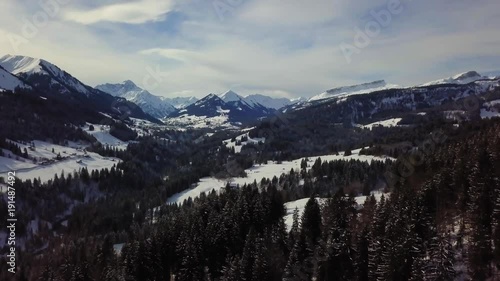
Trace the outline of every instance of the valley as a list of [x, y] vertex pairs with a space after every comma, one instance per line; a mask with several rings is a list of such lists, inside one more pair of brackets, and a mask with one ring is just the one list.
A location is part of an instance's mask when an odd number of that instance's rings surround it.
[[[61, 273], [53, 264], [74, 268], [93, 265], [84, 271], [96, 277], [107, 273], [115, 278], [132, 275], [137, 281], [146, 275], [152, 281], [168, 269], [189, 281], [208, 275], [226, 278], [229, 269], [253, 276], [251, 272], [231, 260], [245, 261], [248, 250], [266, 256], [263, 243], [276, 250], [276, 259], [281, 265], [264, 269], [282, 276], [290, 266], [307, 272], [308, 268], [294, 256], [294, 251], [305, 251], [309, 246], [321, 251], [326, 243], [337, 243], [342, 261], [357, 260], [350, 267], [372, 260], [350, 250], [364, 251], [378, 239], [387, 243], [410, 243], [430, 255], [442, 248], [421, 241], [445, 240], [459, 250], [459, 235], [470, 235], [456, 225], [475, 213], [468, 208], [485, 200], [494, 209], [497, 204], [473, 192], [494, 193], [497, 187], [498, 143], [500, 79], [471, 72], [413, 87], [401, 87], [380, 81], [331, 89], [307, 99], [274, 98], [260, 94], [242, 96], [233, 91], [207, 95], [201, 98], [155, 96], [129, 80], [90, 87], [48, 61], [18, 56], [5, 56], [0, 61], [1, 70], [7, 73], [0, 78], [2, 116], [0, 120], [0, 183], [2, 198], [7, 198], [8, 190], [6, 180], [12, 171], [16, 172], [17, 212], [20, 229], [17, 233], [18, 249], [25, 257], [21, 263], [31, 263], [30, 276]], [[416, 241], [411, 230], [400, 234], [401, 218], [427, 230]], [[154, 268], [133, 262], [139, 255], [163, 264]], [[304, 253], [322, 264], [333, 263], [334, 259]], [[470, 271], [457, 267], [455, 276], [470, 276]], [[389, 262], [388, 250], [379, 249], [380, 258]], [[198, 255], [192, 266], [185, 261], [194, 251]], [[84, 249], [84, 261], [69, 257]], [[5, 242], [8, 233], [0, 229], [0, 241]], [[457, 255], [457, 264], [463, 265], [468, 261]], [[214, 264], [204, 259], [204, 254], [214, 257]], [[473, 157], [469, 164], [466, 151], [471, 149]], [[452, 238], [443, 238], [450, 230], [454, 233]], [[5, 246], [0, 253], [4, 257], [8, 250]], [[443, 200], [438, 206], [431, 198]], [[5, 201], [0, 201], [0, 208], [6, 208]], [[345, 274], [356, 275], [349, 269]]]

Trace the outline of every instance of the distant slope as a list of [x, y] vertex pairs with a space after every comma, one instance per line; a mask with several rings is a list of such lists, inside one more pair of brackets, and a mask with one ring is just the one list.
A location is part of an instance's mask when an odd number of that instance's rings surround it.
[[227, 127], [232, 124], [237, 126], [244, 124], [254, 122], [271, 114], [274, 110], [265, 107], [259, 104], [249, 104], [240, 96], [232, 91], [228, 91], [220, 96], [214, 94], [210, 94], [183, 109], [173, 113], [165, 120], [166, 123], [179, 125], [183, 123], [198, 128], [205, 127]]
[[97, 85], [95, 88], [112, 95], [124, 98], [138, 105], [145, 112], [157, 118], [163, 118], [167, 116], [177, 110], [173, 106], [163, 99], [159, 97], [154, 95], [147, 91], [139, 87], [130, 80], [123, 81], [125, 82], [114, 84], [107, 84]]
[[426, 83], [421, 86], [425, 86], [437, 85], [446, 84], [466, 84], [474, 82], [480, 80], [484, 79], [488, 79], [488, 77], [487, 76], [483, 76], [477, 72], [475, 71], [469, 71], [464, 73], [458, 74], [452, 77], [437, 80]]
[[194, 97], [176, 97], [174, 98], [160, 97], [162, 100], [170, 104], [177, 109], [182, 109], [198, 101], [198, 98]]
[[28, 89], [32, 87], [27, 85], [17, 77], [7, 71], [2, 67], [0, 65], [0, 89], [2, 89], [12, 91], [19, 87]]
[[314, 101], [343, 96], [355, 95], [360, 94], [364, 94], [380, 90], [390, 89], [399, 87], [396, 85], [387, 84], [384, 80], [382, 80], [356, 85], [340, 87], [328, 90], [325, 92], [313, 97], [308, 100], [310, 101]]
[[255, 94], [247, 96], [243, 99], [249, 104], [259, 104], [264, 106], [268, 108], [276, 109], [276, 110], [292, 104], [295, 103], [294, 101], [286, 98], [275, 98], [264, 95], [258, 94]]

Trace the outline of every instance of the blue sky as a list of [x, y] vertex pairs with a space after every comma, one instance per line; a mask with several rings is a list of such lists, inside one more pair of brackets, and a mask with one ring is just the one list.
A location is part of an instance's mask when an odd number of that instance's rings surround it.
[[[420, 0], [310, 0], [133, 0], [127, 1], [105, 0], [44, 0], [38, 1], [20, 0], [3, 0], [0, 4], [0, 53], [19, 54], [42, 58], [54, 63], [89, 85], [119, 82], [128, 79], [160, 96], [203, 96], [209, 93], [219, 93], [232, 89], [244, 95], [256, 93], [287, 97], [312, 96], [334, 87], [385, 79], [388, 83], [406, 86], [419, 84], [470, 70], [489, 71], [500, 69], [500, 2], [496, 0]], [[359, 38], [369, 38], [360, 44]]]

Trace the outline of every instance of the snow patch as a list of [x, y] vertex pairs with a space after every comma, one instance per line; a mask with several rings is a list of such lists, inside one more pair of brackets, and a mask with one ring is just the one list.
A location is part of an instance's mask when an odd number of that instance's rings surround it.
[[274, 176], [279, 177], [280, 175], [289, 173], [292, 168], [295, 171], [300, 171], [302, 160], [307, 159], [307, 170], [310, 170], [317, 158], [321, 158], [322, 161], [327, 161], [344, 160], [348, 161], [353, 160], [358, 160], [364, 162], [395, 160], [395, 159], [386, 156], [382, 157], [367, 155], [359, 155], [360, 149], [352, 150], [351, 156], [344, 156], [343, 152], [338, 155], [326, 155], [314, 157], [306, 157], [290, 161], [285, 161], [281, 163], [274, 162], [270, 162], [267, 164], [257, 165], [245, 170], [247, 177], [236, 177], [222, 180], [211, 177], [202, 178], [199, 182], [195, 184], [189, 189], [174, 195], [167, 200], [167, 204], [181, 204], [190, 197], [194, 199], [204, 192], [209, 192], [213, 190], [218, 192], [228, 184], [232, 186], [242, 186], [246, 184], [251, 184], [255, 182], [259, 183], [264, 178], [272, 179]]
[[392, 119], [382, 120], [384, 121], [379, 121], [365, 125], [362, 125], [361, 128], [363, 128], [371, 130], [375, 127], [393, 127], [398, 126], [398, 123], [403, 119], [401, 118], [390, 118]]

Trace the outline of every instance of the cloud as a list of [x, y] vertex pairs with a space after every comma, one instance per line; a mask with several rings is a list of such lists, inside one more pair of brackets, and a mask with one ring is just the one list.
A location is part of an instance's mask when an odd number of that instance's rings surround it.
[[109, 22], [133, 24], [140, 24], [153, 21], [159, 21], [165, 19], [165, 14], [172, 10], [174, 4], [172, 0], [143, 0], [131, 2], [107, 5], [84, 11], [75, 9], [66, 11], [64, 14], [64, 19], [84, 24], [94, 24], [100, 22]]
[[253, 23], [258, 24], [299, 25], [324, 23], [330, 21], [342, 14], [343, 1], [335, 0], [316, 0], [312, 1], [294, 0], [255, 0], [243, 4], [239, 11], [238, 17], [242, 20]]
[[[193, 95], [200, 97], [211, 92], [220, 93], [230, 88], [241, 94], [265, 93], [275, 96], [312, 96], [334, 87], [383, 79], [392, 84], [415, 85], [469, 70], [495, 70], [500, 68], [500, 39], [496, 36], [500, 18], [497, 0], [478, 0], [476, 5], [466, 0], [419, 1], [401, 0], [405, 10], [393, 17], [390, 23], [348, 64], [339, 48], [342, 42], [352, 43], [357, 27], [363, 28], [368, 21], [373, 20], [370, 11], [384, 9], [390, 0], [318, 0], [313, 3], [295, 0], [216, 0], [226, 3], [235, 3], [222, 22], [213, 6], [213, 1], [156, 1], [148, 0], [120, 3], [115, 0], [91, 0], [83, 2], [71, 2], [66, 5], [30, 38], [28, 43], [20, 45], [20, 54], [44, 58], [56, 64], [86, 83], [93, 85], [130, 79], [140, 85], [151, 70], [159, 70], [163, 76], [161, 82], [146, 88], [155, 94], [164, 96]], [[26, 25], [42, 8], [25, 0], [0, 0], [0, 53], [13, 53], [8, 37], [13, 34], [22, 35]]]

